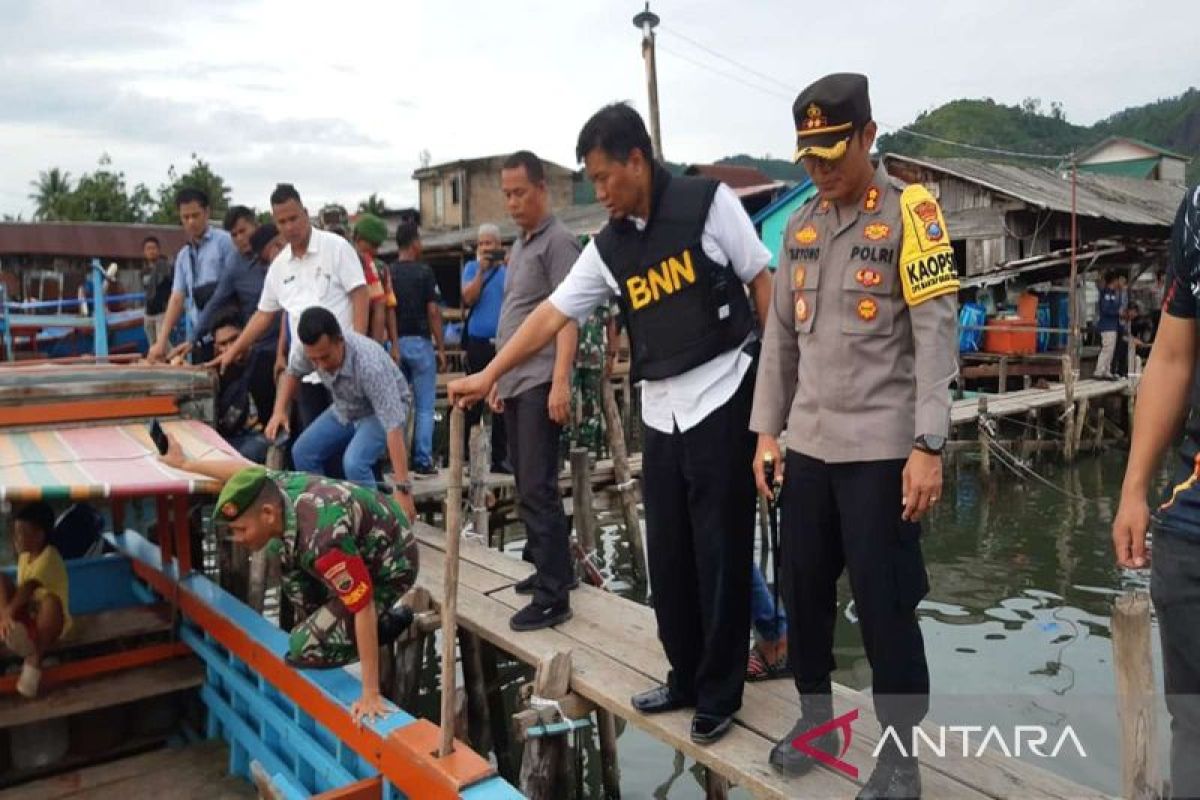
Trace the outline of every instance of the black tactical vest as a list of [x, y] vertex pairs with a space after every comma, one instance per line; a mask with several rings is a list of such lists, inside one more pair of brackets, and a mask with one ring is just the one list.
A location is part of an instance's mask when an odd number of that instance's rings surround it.
[[706, 255], [700, 242], [718, 182], [701, 178], [672, 176], [657, 164], [653, 176], [653, 195], [649, 222], [642, 232], [629, 220], [613, 220], [595, 237], [597, 249], [619, 286], [618, 302], [629, 334], [632, 355], [631, 380], [658, 380], [679, 375], [741, 345], [754, 328], [754, 320], [743, 284], [730, 266], [722, 266]]

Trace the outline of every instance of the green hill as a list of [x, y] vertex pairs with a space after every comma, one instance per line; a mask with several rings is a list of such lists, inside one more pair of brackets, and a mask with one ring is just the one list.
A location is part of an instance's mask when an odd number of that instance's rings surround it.
[[[1065, 119], [1060, 105], [1052, 102], [1049, 109], [1043, 109], [1040, 99], [1029, 98], [1020, 106], [1006, 106], [987, 99], [953, 101], [931, 111], [921, 113], [909, 127], [914, 131], [948, 140], [1035, 154], [1057, 155], [1079, 150], [1110, 136], [1133, 137], [1193, 157], [1188, 169], [1189, 184], [1200, 179], [1200, 90], [1191, 88], [1179, 96], [1125, 109], [1091, 126], [1074, 125]], [[879, 136], [878, 150], [916, 156], [964, 156], [1003, 160], [1022, 160], [969, 150], [900, 132]]]

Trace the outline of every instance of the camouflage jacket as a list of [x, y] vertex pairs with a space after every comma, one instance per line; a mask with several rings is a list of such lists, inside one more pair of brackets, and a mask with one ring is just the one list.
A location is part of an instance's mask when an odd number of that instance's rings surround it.
[[293, 602], [307, 609], [324, 603], [332, 596], [339, 597], [350, 612], [361, 610], [378, 594], [393, 598], [413, 584], [418, 567], [418, 554], [409, 519], [394, 500], [375, 491], [350, 483], [297, 472], [272, 472], [268, 474], [283, 494], [285, 519], [280, 556], [285, 591]]

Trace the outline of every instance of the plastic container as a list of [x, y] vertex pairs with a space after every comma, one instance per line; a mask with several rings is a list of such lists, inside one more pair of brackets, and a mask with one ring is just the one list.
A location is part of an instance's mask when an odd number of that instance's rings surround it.
[[[1037, 312], [1037, 326], [1042, 329], [1053, 327], [1051, 323], [1052, 319], [1051, 306], [1044, 302], [1038, 305]], [[1046, 331], [1039, 330], [1037, 333], [1037, 352], [1046, 352], [1050, 349], [1052, 338], [1052, 334]]]
[[986, 312], [983, 306], [977, 303], [968, 302], [961, 305], [959, 316], [959, 352], [964, 353], [978, 352], [982, 344], [984, 330], [970, 329], [970, 326], [983, 326], [986, 322]]
[[1036, 353], [1037, 347], [1037, 337], [1034, 323], [1025, 321], [1018, 317], [1005, 317], [991, 320], [988, 324], [989, 328], [985, 333], [983, 347], [986, 352], [1004, 355], [1024, 355]]

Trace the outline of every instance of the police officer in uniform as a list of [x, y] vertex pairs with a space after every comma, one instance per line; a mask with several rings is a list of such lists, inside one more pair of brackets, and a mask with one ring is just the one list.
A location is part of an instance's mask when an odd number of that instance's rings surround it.
[[641, 382], [644, 431], [644, 487], [649, 565], [659, 635], [672, 669], [665, 685], [632, 697], [632, 705], [645, 714], [695, 707], [690, 737], [699, 744], [713, 743], [728, 730], [741, 703], [747, 654], [743, 644], [750, 611], [750, 584], [755, 506], [753, 476], [745, 467], [755, 448], [749, 424], [758, 333], [747, 287], [761, 320], [770, 301], [769, 255], [731, 189], [708, 179], [674, 177], [651, 156], [651, 143], [642, 119], [626, 104], [603, 107], [582, 127], [576, 151], [612, 219], [582, 252], [565, 280], [527, 319], [484, 371], [449, 384], [451, 401], [469, 403], [484, 397], [499, 376], [536, 352], [570, 321], [584, 321], [596, 307], [616, 297], [631, 342], [631, 380]]
[[[928, 589], [918, 521], [937, 501], [941, 488], [941, 452], [949, 429], [950, 383], [956, 376], [956, 268], [940, 207], [924, 187], [899, 183], [869, 161], [877, 126], [871, 119], [867, 79], [857, 74], [831, 74], [801, 92], [793, 107], [798, 137], [797, 154], [819, 189], [819, 196], [797, 210], [787, 226], [765, 332], [751, 422], [759, 438], [754, 463], [760, 493], [769, 494], [762, 470], [765, 455], [781, 463], [777, 437], [787, 428], [781, 500], [783, 568], [792, 664], [803, 716], [770, 754], [771, 765], [787, 775], [804, 774], [815, 761], [792, 741], [833, 718], [831, 681], [838, 576], [847, 568], [866, 652], [872, 668], [875, 711], [905, 744], [928, 709], [929, 675], [915, 608]], [[916, 761], [894, 747], [884, 750], [860, 798], [919, 797], [921, 785]], [[841, 755], [837, 728], [809, 743], [835, 756]]]

